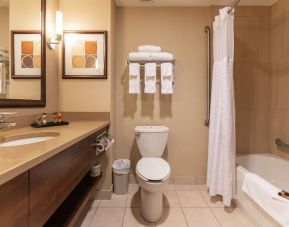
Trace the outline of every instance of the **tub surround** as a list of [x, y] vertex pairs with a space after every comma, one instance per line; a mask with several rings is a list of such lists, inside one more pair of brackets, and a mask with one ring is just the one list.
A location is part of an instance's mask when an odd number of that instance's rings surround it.
[[91, 135], [101, 129], [109, 125], [111, 123], [108, 121], [73, 121], [67, 126], [55, 127], [39, 129], [28, 127], [26, 127], [8, 131], [1, 134], [3, 137], [16, 135], [21, 134], [33, 133], [48, 132], [56, 132], [60, 134], [60, 135], [50, 140], [44, 142], [26, 145], [16, 146], [12, 147], [0, 148], [0, 185], [1, 185], [35, 166], [44, 161], [55, 155], [74, 144]]

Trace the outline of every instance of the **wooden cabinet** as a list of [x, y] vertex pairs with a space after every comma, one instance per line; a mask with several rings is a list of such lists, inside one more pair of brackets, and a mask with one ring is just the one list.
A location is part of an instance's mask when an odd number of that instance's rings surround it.
[[11, 227], [9, 226], [18, 227], [24, 227], [28, 226], [28, 195], [29, 183], [28, 185], [29, 179], [28, 172], [26, 172], [21, 175], [11, 180], [0, 186], [0, 226]]
[[88, 138], [70, 147], [44, 162], [36, 166], [30, 170], [30, 200], [29, 209], [30, 213], [29, 222], [29, 226], [42, 226], [50, 217], [81, 180], [89, 170], [90, 166], [89, 141], [89, 138]]

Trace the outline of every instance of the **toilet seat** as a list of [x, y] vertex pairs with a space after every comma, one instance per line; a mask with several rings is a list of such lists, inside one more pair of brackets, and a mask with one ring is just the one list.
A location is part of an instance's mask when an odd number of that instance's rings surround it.
[[146, 181], [162, 181], [167, 179], [170, 175], [170, 168], [169, 164], [165, 160], [161, 158], [151, 157], [146, 157], [141, 159], [140, 159], [137, 164], [136, 169], [137, 172], [142, 179]]

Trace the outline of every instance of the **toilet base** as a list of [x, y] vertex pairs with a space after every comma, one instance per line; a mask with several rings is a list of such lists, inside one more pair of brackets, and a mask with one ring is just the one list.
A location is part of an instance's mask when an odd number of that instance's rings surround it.
[[150, 192], [142, 188], [141, 189], [141, 214], [144, 219], [149, 222], [155, 222], [159, 220], [162, 216], [163, 212], [163, 193], [160, 191], [156, 191]]

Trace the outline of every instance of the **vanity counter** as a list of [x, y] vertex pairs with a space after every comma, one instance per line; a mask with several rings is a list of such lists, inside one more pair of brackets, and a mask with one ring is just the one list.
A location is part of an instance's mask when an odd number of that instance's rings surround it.
[[56, 132], [60, 134], [56, 137], [52, 139], [42, 142], [31, 144], [9, 147], [0, 147], [0, 185], [1, 185], [10, 180], [57, 154], [65, 149], [87, 137], [107, 126], [111, 123], [108, 121], [72, 121], [69, 125], [65, 126], [52, 127], [48, 128], [38, 128], [26, 127], [8, 131], [1, 133], [1, 136], [5, 137], [8, 136], [12, 136], [21, 134], [49, 132]]

